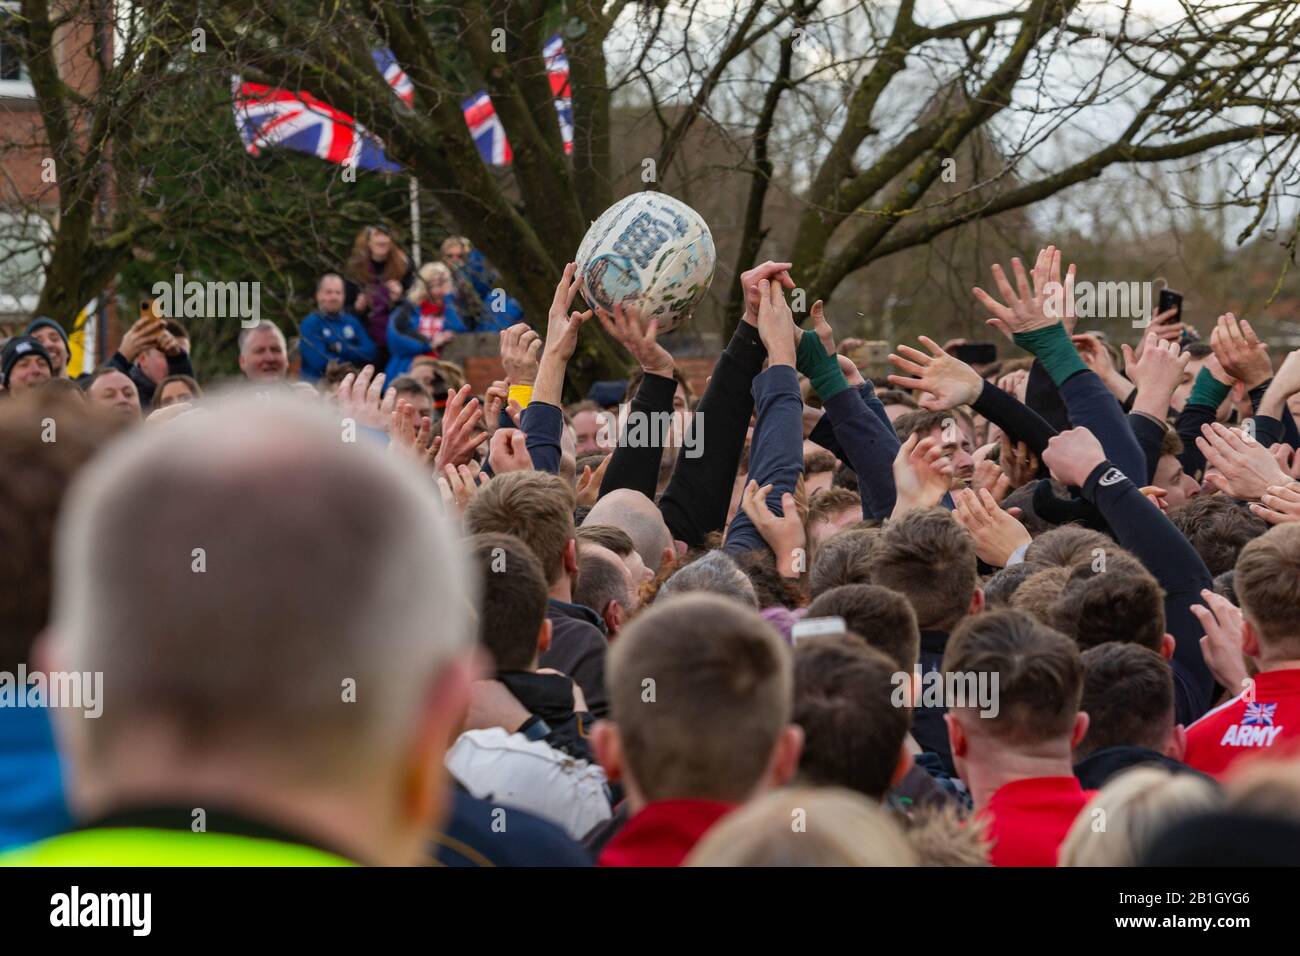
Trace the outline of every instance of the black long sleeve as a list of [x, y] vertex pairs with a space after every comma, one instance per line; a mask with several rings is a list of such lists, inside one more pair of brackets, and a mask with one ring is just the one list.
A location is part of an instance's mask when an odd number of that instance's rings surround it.
[[1132, 481], [1108, 460], [1096, 467], [1085, 481], [1082, 492], [1103, 514], [1120, 544], [1135, 554], [1155, 577], [1165, 591], [1166, 630], [1176, 639], [1172, 664], [1175, 678], [1177, 720], [1186, 725], [1209, 709], [1214, 681], [1201, 653], [1199, 642], [1205, 632], [1190, 608], [1201, 602], [1200, 591], [1212, 586], [1212, 578], [1203, 560], [1187, 540], [1159, 509], [1146, 498]]
[[1051, 437], [1057, 434], [1057, 429], [1032, 408], [986, 380], [980, 395], [971, 406], [975, 411], [996, 425], [1014, 441], [1022, 441], [1040, 458]]
[[690, 457], [685, 446], [679, 455], [673, 475], [660, 501], [660, 510], [674, 538], [692, 547], [701, 547], [707, 535], [725, 527], [734, 484], [754, 403], [751, 387], [766, 358], [766, 351], [756, 328], [742, 320], [715, 366], [708, 386], [696, 410], [694, 427], [707, 430], [696, 434], [697, 457]]
[[1143, 413], [1135, 413], [1129, 412], [1128, 421], [1145, 459], [1146, 470], [1144, 484], [1152, 484], [1158, 466], [1166, 425]]
[[676, 383], [675, 378], [651, 374], [645, 374], [630, 404], [630, 413], [601, 483], [599, 493], [601, 497], [616, 489], [627, 488], [641, 492], [653, 501], [656, 496], [662, 451], [658, 442], [640, 441], [634, 445], [626, 440], [627, 429], [637, 422], [646, 423], [659, 421], [661, 416], [672, 414]]

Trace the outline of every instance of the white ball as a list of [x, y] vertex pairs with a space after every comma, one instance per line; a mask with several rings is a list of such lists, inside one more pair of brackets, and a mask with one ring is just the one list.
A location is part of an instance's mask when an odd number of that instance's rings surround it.
[[612, 312], [615, 303], [638, 305], [643, 324], [657, 319], [659, 333], [669, 332], [687, 319], [709, 288], [716, 262], [716, 253], [710, 230], [700, 214], [684, 203], [660, 192], [646, 191], [630, 195], [612, 205], [592, 225], [581, 242], [576, 258], [577, 274], [584, 279], [584, 296], [591, 308]]

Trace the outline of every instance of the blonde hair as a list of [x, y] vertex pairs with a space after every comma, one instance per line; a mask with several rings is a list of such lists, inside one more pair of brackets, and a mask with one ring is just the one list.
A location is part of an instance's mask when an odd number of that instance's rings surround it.
[[1223, 801], [1218, 787], [1204, 776], [1191, 773], [1174, 773], [1162, 767], [1140, 766], [1124, 772], [1111, 779], [1080, 812], [1060, 849], [1058, 865], [1063, 867], [1134, 866], [1158, 830], [1185, 817], [1217, 807]]
[[752, 802], [726, 817], [710, 830], [686, 860], [684, 865], [699, 867], [770, 867], [837, 866], [848, 867], [917, 866], [917, 856], [901, 829], [880, 806], [845, 788], [794, 788], [775, 791]]
[[1226, 786], [1228, 804], [1232, 809], [1243, 812], [1300, 820], [1300, 759], [1280, 759], [1268, 757], [1248, 761], [1235, 769]]
[[407, 298], [412, 302], [418, 304], [428, 300], [431, 295], [430, 290], [434, 282], [434, 275], [439, 276], [450, 284], [453, 280], [449, 267], [440, 262], [430, 262], [421, 267], [408, 292]]

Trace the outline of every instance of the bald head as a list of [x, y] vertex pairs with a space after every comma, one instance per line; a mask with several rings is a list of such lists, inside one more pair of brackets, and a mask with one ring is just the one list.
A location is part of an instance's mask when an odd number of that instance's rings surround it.
[[634, 547], [647, 567], [658, 572], [666, 553], [672, 554], [673, 539], [656, 504], [640, 492], [629, 489], [618, 489], [605, 495], [598, 500], [583, 521], [584, 525], [610, 525], [621, 529], [632, 539]]
[[112, 804], [142, 779], [158, 790], [194, 790], [194, 783], [241, 779], [274, 793], [306, 791], [337, 799], [366, 786], [398, 790], [407, 785], [414, 743], [429, 746], [426, 716], [446, 675], [462, 666], [473, 639], [468, 610], [476, 587], [455, 551], [452, 532], [424, 481], [367, 444], [342, 442], [340, 424], [323, 410], [291, 398], [227, 397], [167, 424], [142, 430], [108, 449], [74, 484], [58, 533], [53, 633], [48, 656], [59, 668], [103, 673], [104, 707], [101, 719], [67, 718], [77, 781], [87, 804]]

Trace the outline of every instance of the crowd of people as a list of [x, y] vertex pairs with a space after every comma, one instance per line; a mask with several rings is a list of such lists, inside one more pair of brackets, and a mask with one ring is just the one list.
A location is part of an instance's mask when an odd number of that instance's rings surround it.
[[[28, 686], [0, 684], [0, 861], [18, 865], [235, 864], [1058, 866], [1295, 862], [1300, 837], [1300, 349], [1284, 355], [1231, 313], [1203, 337], [1173, 309], [1129, 332], [1078, 329], [1071, 302], [1077, 272], [1053, 246], [973, 292], [1006, 356], [975, 367], [926, 334], [896, 346], [886, 382], [866, 379], [815, 302], [801, 328], [785, 298], [796, 286], [790, 263], [766, 261], [739, 276], [746, 308], [699, 395], [634, 306], [592, 314], [569, 263], [544, 322], [527, 323], [467, 242], [453, 237], [417, 275], [386, 229], [363, 230], [343, 271], [323, 274], [296, 338], [302, 378], [290, 382], [290, 346], [268, 320], [239, 334], [240, 386], [202, 380], [180, 321], [146, 313], [100, 370], [73, 384], [63, 327], [43, 317], [4, 347], [0, 409], [0, 522], [5, 580], [0, 672], [28, 675]], [[630, 356], [627, 385], [566, 404], [567, 369], [584, 328], [595, 324]], [[460, 331], [496, 331], [504, 377], [478, 393], [438, 350]], [[54, 698], [58, 674], [102, 680], [101, 714]]]

